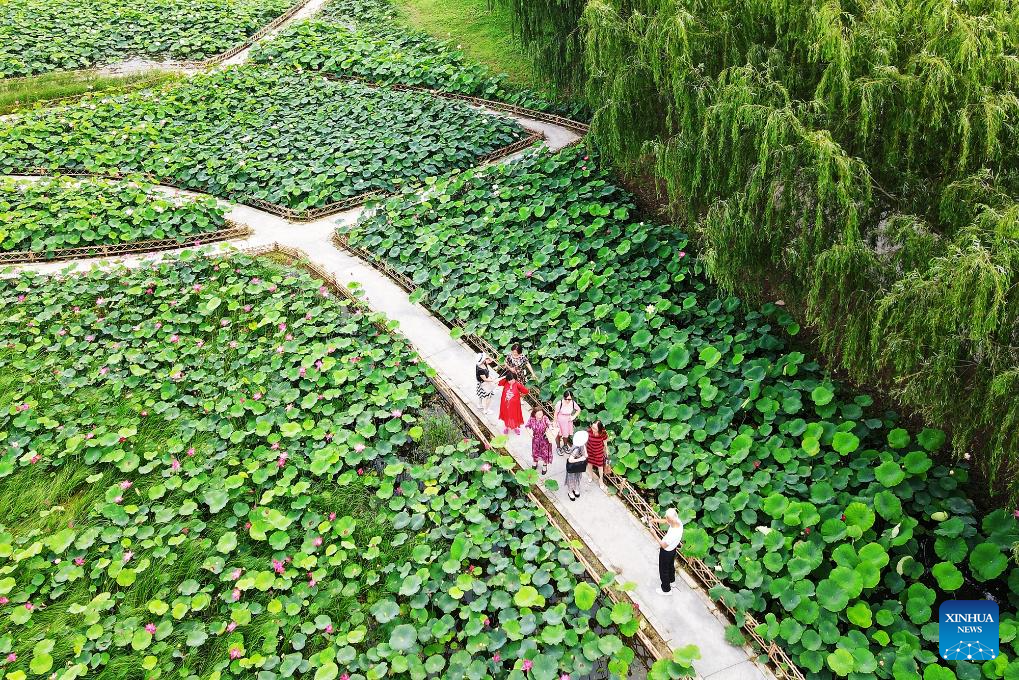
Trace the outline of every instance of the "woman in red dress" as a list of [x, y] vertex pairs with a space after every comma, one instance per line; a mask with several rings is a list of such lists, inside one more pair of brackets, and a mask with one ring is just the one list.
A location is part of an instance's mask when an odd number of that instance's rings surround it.
[[595, 420], [588, 429], [588, 441], [587, 446], [588, 460], [588, 470], [589, 482], [594, 478], [594, 470], [598, 470], [599, 479], [601, 488], [605, 490], [604, 475], [604, 470], [607, 463], [607, 448], [606, 443], [609, 436], [600, 420]]
[[508, 371], [505, 377], [497, 383], [503, 388], [500, 400], [500, 407], [499, 418], [504, 424], [504, 434], [508, 434], [511, 428], [515, 434], [520, 434], [520, 427], [524, 423], [521, 405], [521, 396], [529, 394], [529, 390], [519, 381], [515, 372]]

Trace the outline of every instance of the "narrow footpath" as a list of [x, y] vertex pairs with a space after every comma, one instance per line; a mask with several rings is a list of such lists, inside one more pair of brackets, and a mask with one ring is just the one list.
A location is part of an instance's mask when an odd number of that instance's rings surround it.
[[[673, 648], [695, 644], [702, 656], [694, 665], [699, 675], [706, 680], [761, 680], [775, 677], [755, 661], [756, 655], [749, 647], [734, 647], [725, 641], [726, 622], [708, 596], [677, 566], [677, 580], [671, 595], [661, 594], [657, 570], [657, 545], [648, 530], [616, 496], [601, 490], [596, 482], [583, 482], [581, 499], [570, 502], [564, 486], [565, 459], [555, 456], [547, 477], [561, 482], [558, 492], [538, 485], [598, 559], [624, 582], [636, 584], [629, 594], [658, 633]], [[410, 302], [408, 293], [369, 263], [334, 245], [331, 237], [340, 224], [353, 224], [365, 210], [360, 208], [299, 225], [255, 208], [220, 201], [230, 209], [227, 218], [252, 230], [245, 240], [212, 244], [197, 249], [210, 253], [227, 253], [236, 248], [256, 248], [277, 244], [302, 250], [310, 261], [345, 285], [358, 284], [368, 307], [399, 323], [398, 329], [470, 409], [495, 432], [502, 432], [496, 416], [482, 413], [477, 405], [474, 369], [476, 351], [450, 336], [450, 329], [421, 306]], [[136, 255], [20, 265], [4, 268], [0, 277], [12, 277], [22, 271], [55, 274], [116, 265], [134, 267], [176, 255], [184, 248]], [[554, 150], [576, 141], [577, 134], [551, 124], [514, 116], [525, 127], [545, 133], [547, 149]], [[522, 467], [532, 466], [529, 434], [511, 435], [508, 450]], [[170, 194], [190, 193], [171, 187], [160, 188]], [[511, 161], [517, 154], [499, 162]]]

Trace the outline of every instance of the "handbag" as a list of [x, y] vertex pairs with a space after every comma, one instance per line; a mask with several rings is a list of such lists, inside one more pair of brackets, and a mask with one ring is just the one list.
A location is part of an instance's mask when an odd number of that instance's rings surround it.
[[586, 470], [587, 462], [585, 461], [569, 462], [569, 460], [566, 464], [566, 471], [569, 473], [581, 473]]

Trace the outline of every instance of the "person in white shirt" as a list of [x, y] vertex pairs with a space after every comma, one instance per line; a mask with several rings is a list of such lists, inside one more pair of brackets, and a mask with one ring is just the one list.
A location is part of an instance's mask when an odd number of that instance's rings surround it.
[[666, 533], [659, 542], [660, 547], [659, 556], [659, 570], [662, 593], [670, 593], [672, 584], [675, 580], [675, 566], [676, 550], [681, 543], [683, 535], [683, 525], [675, 509], [671, 508], [666, 511], [664, 518], [649, 518], [648, 523], [666, 524], [669, 528]]

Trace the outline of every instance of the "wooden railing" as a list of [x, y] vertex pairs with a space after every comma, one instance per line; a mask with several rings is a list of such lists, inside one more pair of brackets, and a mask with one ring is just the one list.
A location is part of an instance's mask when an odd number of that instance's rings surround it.
[[44, 251], [14, 251], [0, 252], [0, 265], [47, 262], [98, 257], [113, 257], [131, 254], [152, 252], [189, 247], [247, 237], [252, 233], [250, 228], [228, 221], [227, 228], [181, 238], [136, 241], [114, 244], [98, 244]]
[[[760, 624], [752, 615], [745, 614], [741, 617], [739, 612], [724, 601], [711, 599], [724, 609], [726, 617], [740, 629], [769, 660], [769, 667], [778, 678], [793, 680], [806, 680], [804, 673], [799, 669], [785, 650], [774, 641], [768, 641], [755, 630]], [[614, 487], [619, 498], [657, 540], [664, 534], [657, 524], [648, 521], [660, 516], [642, 492], [635, 487], [624, 477], [606, 468], [605, 479]], [[346, 235], [335, 232], [333, 238], [334, 244], [362, 259], [387, 276], [408, 293], [414, 293], [418, 288], [409, 278], [363, 248], [351, 245]], [[463, 323], [455, 319], [450, 319], [428, 304], [426, 296], [418, 302], [438, 319], [447, 325], [461, 330], [460, 340], [476, 351], [483, 352], [492, 357], [500, 356], [496, 348], [476, 334], [467, 332]], [[699, 558], [683, 555], [677, 551], [677, 560], [684, 569], [696, 579], [706, 595], [711, 589], [723, 584], [712, 569]], [[534, 404], [541, 405], [549, 415], [555, 412], [551, 404], [534, 397], [533, 393], [526, 398]]]
[[[275, 243], [268, 245], [244, 249], [241, 251], [254, 256], [274, 254], [282, 255], [293, 264], [303, 268], [335, 294], [347, 300], [358, 310], [376, 317], [373, 323], [380, 332], [399, 335], [397, 331], [382, 322], [382, 315], [376, 314], [331, 274], [310, 260], [305, 253], [297, 249]], [[597, 585], [608, 572], [606, 568], [561, 515], [547, 495], [527, 489], [526, 496], [532, 503], [543, 511], [549, 522], [563, 537], [564, 541], [576, 558], [584, 567], [592, 581]], [[633, 638], [635, 655], [649, 669], [655, 661], [671, 658], [671, 650], [632, 600], [624, 593], [610, 587], [601, 591], [614, 603], [626, 600], [634, 607], [634, 615], [639, 621], [638, 629]], [[481, 443], [491, 449], [494, 436], [490, 429], [458, 395], [435, 370], [430, 379], [437, 392], [450, 409], [455, 413]], [[522, 470], [514, 459], [515, 470]], [[503, 451], [511, 458], [509, 451]]]

